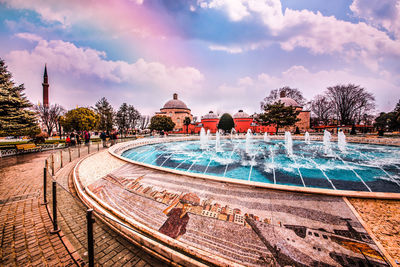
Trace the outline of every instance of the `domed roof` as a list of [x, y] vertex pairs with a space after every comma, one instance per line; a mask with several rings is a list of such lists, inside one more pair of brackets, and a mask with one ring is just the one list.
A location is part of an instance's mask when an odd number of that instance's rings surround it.
[[234, 117], [232, 118], [250, 118], [250, 116], [246, 113], [242, 111], [244, 110], [240, 110], [232, 116]]
[[294, 99], [286, 97], [281, 98], [277, 99], [274, 103], [280, 102], [279, 101], [283, 103], [285, 107], [290, 106], [299, 107], [299, 105]]
[[203, 116], [202, 119], [218, 119], [218, 116], [217, 115], [212, 112], [214, 111], [209, 111], [209, 113]]
[[184, 102], [180, 100], [178, 100], [178, 94], [174, 93], [173, 95], [173, 99], [167, 101], [163, 107], [163, 109], [188, 109], [188, 108]]
[[301, 107], [294, 99], [286, 97], [286, 93], [285, 91], [281, 91], [280, 94], [280, 98], [279, 98], [273, 102], [276, 103], [280, 102], [279, 101], [284, 104], [284, 106], [288, 107], [289, 106], [297, 107]]

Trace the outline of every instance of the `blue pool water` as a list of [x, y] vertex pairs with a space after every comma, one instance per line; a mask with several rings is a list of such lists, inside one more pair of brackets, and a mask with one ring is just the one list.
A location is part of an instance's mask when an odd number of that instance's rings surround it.
[[215, 141], [210, 140], [206, 149], [201, 149], [199, 141], [193, 141], [162, 143], [142, 146], [124, 151], [122, 156], [136, 161], [172, 169], [230, 178], [267, 183], [319, 188], [326, 188], [336, 190], [347, 190], [381, 192], [393, 192], [400, 193], [400, 147], [360, 144], [347, 144], [345, 152], [340, 151], [335, 143], [332, 143], [332, 152], [328, 156], [324, 152], [324, 148], [322, 142], [313, 142], [307, 145], [302, 141], [293, 141], [293, 155], [288, 155], [283, 140], [274, 140], [267, 142], [260, 140], [253, 140], [250, 145], [250, 150], [246, 154], [245, 140], [221, 140], [222, 152], [215, 152]]

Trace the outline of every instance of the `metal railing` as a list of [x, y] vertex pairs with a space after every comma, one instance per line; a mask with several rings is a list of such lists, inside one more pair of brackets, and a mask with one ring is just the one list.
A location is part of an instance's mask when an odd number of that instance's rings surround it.
[[[69, 177], [72, 168], [63, 168], [69, 163], [106, 149], [113, 144], [134, 140], [136, 138], [124, 138], [105, 142], [100, 142], [77, 146], [67, 147], [63, 149], [56, 150], [46, 158], [43, 171], [43, 205], [46, 205], [49, 216], [52, 222], [52, 228], [49, 233], [57, 234], [61, 231], [73, 246], [80, 256], [80, 259], [73, 258], [77, 265], [81, 265], [82, 261], [90, 266], [94, 266], [95, 260], [96, 249], [102, 245], [101, 241], [95, 244], [94, 239], [105, 235], [109, 228], [100, 222], [94, 227], [93, 210], [87, 208], [75, 194], [75, 190]], [[70, 164], [71, 167], [76, 164]]]

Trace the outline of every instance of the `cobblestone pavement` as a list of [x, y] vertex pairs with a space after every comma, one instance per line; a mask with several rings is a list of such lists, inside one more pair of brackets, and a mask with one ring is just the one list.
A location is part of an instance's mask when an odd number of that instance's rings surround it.
[[[166, 266], [166, 264], [148, 254], [141, 248], [134, 245], [116, 233], [97, 218], [94, 227], [95, 253], [95, 262], [100, 265], [105, 266]], [[81, 256], [86, 261], [87, 259], [86, 244], [86, 208], [78, 201], [72, 197], [75, 193], [71, 180], [72, 171], [77, 161], [73, 161], [72, 163], [67, 165], [57, 173], [56, 177], [57, 181], [63, 188], [57, 189], [59, 200], [59, 212], [60, 210], [59, 223], [60, 227]], [[65, 191], [65, 189], [69, 190], [72, 194]]]
[[396, 200], [386, 200], [364, 199], [349, 198], [350, 201], [364, 221], [372, 231], [378, 240], [386, 250], [393, 258], [400, 267], [400, 201]]
[[52, 225], [45, 206], [41, 205], [42, 200], [41, 195], [44, 160], [49, 155], [49, 151], [45, 153], [37, 153], [4, 158], [0, 158], [0, 229], [1, 233], [0, 256], [0, 266], [73, 266], [74, 262], [60, 239], [58, 235], [53, 235], [49, 233]]

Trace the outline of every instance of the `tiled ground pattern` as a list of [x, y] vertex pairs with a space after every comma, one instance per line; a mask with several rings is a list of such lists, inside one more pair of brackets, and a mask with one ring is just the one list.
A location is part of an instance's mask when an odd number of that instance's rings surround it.
[[359, 214], [369, 227], [377, 238], [378, 240], [392, 257], [396, 260], [400, 267], [400, 201], [392, 200], [357, 199], [351, 197], [350, 201]]

